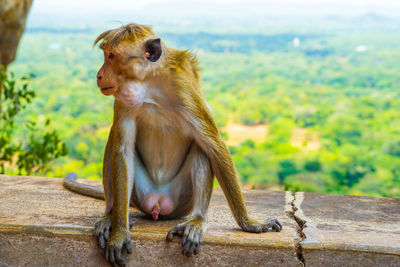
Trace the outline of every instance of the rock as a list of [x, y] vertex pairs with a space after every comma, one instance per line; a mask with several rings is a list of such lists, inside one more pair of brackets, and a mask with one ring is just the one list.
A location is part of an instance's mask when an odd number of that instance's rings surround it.
[[4, 65], [6, 66], [14, 60], [20, 38], [24, 30], [26, 18], [32, 3], [32, 0], [0, 0], [0, 65]]

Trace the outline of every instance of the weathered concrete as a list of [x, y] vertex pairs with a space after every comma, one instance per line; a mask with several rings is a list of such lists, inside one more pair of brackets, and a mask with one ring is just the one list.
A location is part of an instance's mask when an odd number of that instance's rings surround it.
[[330, 195], [297, 192], [295, 196], [296, 216], [306, 221], [303, 232], [307, 238], [300, 243], [306, 265], [311, 266], [400, 266], [400, 199]]
[[[303, 262], [308, 266], [400, 266], [400, 199], [329, 195], [306, 193], [274, 192], [251, 190], [244, 190], [247, 205], [250, 213], [254, 218], [262, 220], [268, 217], [276, 217], [284, 224], [283, 232], [256, 234], [242, 232], [234, 221], [221, 191], [217, 188], [214, 193], [209, 214], [209, 227], [205, 235], [200, 254], [189, 258], [181, 254], [180, 238], [176, 238], [174, 242], [165, 242], [165, 234], [180, 221], [154, 221], [143, 218], [139, 212], [132, 209], [130, 214], [137, 220], [131, 231], [133, 254], [129, 255], [129, 266], [154, 266], [278, 266], [302, 266]], [[0, 176], [0, 266], [107, 266], [92, 235], [94, 222], [103, 214], [104, 205], [102, 201], [79, 195], [63, 189], [61, 179], [34, 177]], [[100, 185], [99, 181], [82, 180], [82, 182]]]
[[[97, 219], [103, 214], [104, 202], [75, 194], [64, 189], [61, 179], [34, 177], [0, 176], [0, 266], [107, 266], [92, 235], [92, 227]], [[283, 230], [279, 233], [272, 232], [260, 234], [245, 233], [236, 225], [221, 191], [216, 189], [213, 195], [209, 215], [209, 225], [199, 254], [188, 258], [181, 254], [180, 238], [175, 238], [174, 242], [166, 242], [165, 237], [167, 232], [180, 221], [153, 221], [142, 218], [138, 212], [132, 209], [133, 215], [138, 218], [131, 231], [133, 254], [129, 255], [129, 266], [168, 266], [172, 265], [185, 266], [302, 266], [295, 253], [295, 241], [299, 238], [296, 231], [296, 223], [284, 213], [292, 209], [288, 204], [291, 194], [286, 192], [272, 192], [252, 190], [245, 190], [244, 194], [249, 212], [255, 219], [263, 220], [269, 217], [275, 217], [283, 223]], [[86, 181], [84, 182], [100, 184], [100, 181]]]

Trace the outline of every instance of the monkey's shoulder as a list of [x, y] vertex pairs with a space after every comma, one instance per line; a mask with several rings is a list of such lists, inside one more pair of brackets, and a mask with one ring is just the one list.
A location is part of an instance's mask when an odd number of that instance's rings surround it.
[[200, 78], [199, 73], [200, 70], [198, 58], [188, 50], [181, 50], [171, 49], [170, 51], [167, 68], [171, 70], [179, 73], [183, 73], [192, 76], [197, 82]]

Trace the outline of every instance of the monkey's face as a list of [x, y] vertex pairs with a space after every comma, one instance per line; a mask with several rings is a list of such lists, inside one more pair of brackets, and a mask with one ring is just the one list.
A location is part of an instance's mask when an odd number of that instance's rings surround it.
[[118, 64], [115, 52], [111, 51], [108, 51], [104, 50], [104, 63], [100, 69], [97, 74], [97, 85], [100, 89], [103, 94], [106, 95], [113, 95], [118, 89], [118, 78], [117, 80], [118, 75], [117, 68], [116, 68]]
[[97, 84], [101, 91], [105, 95], [114, 95], [117, 99], [122, 101], [129, 105], [134, 105], [139, 103], [144, 96], [143, 86], [137, 86], [141, 83], [150, 75], [154, 75], [160, 67], [160, 59], [162, 55], [162, 46], [159, 38], [151, 38], [138, 44], [131, 43], [127, 41], [123, 42], [113, 49], [108, 50], [104, 49], [104, 63], [98, 72], [97, 77]]

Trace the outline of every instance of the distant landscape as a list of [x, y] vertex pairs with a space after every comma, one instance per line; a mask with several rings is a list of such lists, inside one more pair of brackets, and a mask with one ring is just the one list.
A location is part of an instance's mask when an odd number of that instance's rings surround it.
[[[163, 29], [159, 34], [167, 45], [193, 51], [201, 61], [202, 88], [223, 136], [229, 146], [242, 183], [249, 188], [261, 188], [328, 193], [400, 197], [400, 35], [391, 20], [369, 14], [361, 18], [361, 24], [328, 17], [343, 24], [332, 23], [329, 31], [315, 30], [312, 25], [304, 26], [297, 32], [278, 25], [271, 31], [252, 33], [228, 31], [224, 33], [202, 31]], [[50, 172], [37, 174], [58, 177], [62, 177], [70, 171], [76, 171], [81, 178], [100, 179], [104, 149], [112, 119], [113, 98], [102, 96], [96, 86], [96, 72], [101, 65], [102, 55], [101, 50], [92, 47], [93, 40], [104, 29], [92, 28], [29, 27], [22, 39], [16, 61], [8, 68], [19, 76], [31, 73], [35, 75], [30, 85], [37, 95], [33, 103], [18, 117], [19, 127], [15, 135], [23, 136], [25, 124], [30, 118], [41, 122], [50, 117], [53, 126], [67, 145], [69, 152], [68, 156], [56, 160]], [[10, 168], [7, 173], [16, 173]], [[366, 31], [367, 22], [370, 26]]]

